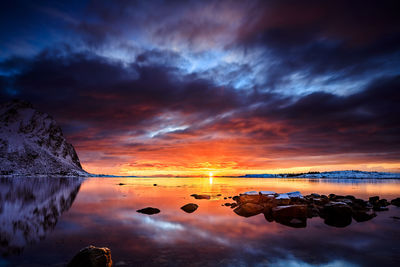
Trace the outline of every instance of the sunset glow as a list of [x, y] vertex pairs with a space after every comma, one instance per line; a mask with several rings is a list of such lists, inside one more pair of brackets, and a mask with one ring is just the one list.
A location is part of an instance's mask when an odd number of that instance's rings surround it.
[[333, 170], [400, 171], [400, 49], [398, 9], [390, 3], [366, 4], [362, 1], [216, 1], [174, 1], [168, 4], [163, 1], [117, 1], [111, 4], [106, 1], [69, 1], [65, 3], [45, 0], [27, 5], [8, 3], [3, 8], [4, 27], [0, 33], [0, 98], [5, 101], [17, 98], [31, 102], [37, 109], [52, 115], [61, 126], [67, 139], [75, 148], [84, 169], [91, 173], [142, 176], [210, 176], [240, 175], [250, 173], [284, 173]]

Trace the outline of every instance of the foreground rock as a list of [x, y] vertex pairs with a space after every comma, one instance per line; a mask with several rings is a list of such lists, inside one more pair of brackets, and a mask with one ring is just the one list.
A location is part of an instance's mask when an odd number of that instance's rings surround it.
[[390, 204], [400, 206], [400, 198], [393, 199], [390, 203], [385, 199], [381, 199], [377, 196], [370, 197], [368, 202], [350, 195], [345, 196], [332, 194], [328, 196], [314, 193], [304, 197], [299, 191], [279, 194], [271, 191], [250, 191], [231, 198], [237, 203], [225, 204], [225, 206], [235, 207], [234, 212], [240, 216], [249, 217], [263, 213], [266, 220], [270, 222], [275, 221], [278, 223], [292, 227], [306, 227], [307, 222], [307, 218], [319, 217], [323, 218], [326, 224], [335, 227], [345, 227], [351, 224], [353, 219], [357, 222], [364, 222], [372, 219], [377, 216], [375, 211], [387, 211]]
[[84, 248], [76, 255], [73, 258], [68, 264], [67, 267], [111, 267], [112, 265], [111, 253], [110, 249], [106, 248], [102, 248], [91, 246], [87, 246], [89, 247]]
[[137, 210], [137, 212], [145, 214], [150, 215], [156, 214], [160, 212], [160, 210], [156, 208], [151, 207], [147, 207], [139, 210]]
[[54, 176], [86, 176], [90, 175], [83, 170], [76, 152], [73, 146], [66, 141], [61, 129], [54, 119], [48, 115], [34, 109], [31, 104], [21, 101], [14, 101], [0, 105], [0, 175], [21, 176], [35, 176], [39, 175]]
[[198, 206], [199, 205], [192, 203], [188, 203], [190, 204], [187, 204], [181, 207], [182, 210], [188, 213], [192, 213], [197, 210]]

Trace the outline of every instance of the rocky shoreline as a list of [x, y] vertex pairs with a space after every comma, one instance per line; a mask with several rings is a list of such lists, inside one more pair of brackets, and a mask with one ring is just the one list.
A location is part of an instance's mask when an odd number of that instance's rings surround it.
[[298, 228], [306, 227], [308, 218], [319, 217], [324, 219], [325, 224], [336, 227], [345, 227], [351, 224], [353, 219], [357, 222], [362, 222], [370, 220], [377, 216], [376, 212], [387, 211], [389, 205], [400, 206], [400, 198], [393, 199], [390, 203], [387, 199], [381, 199], [377, 196], [370, 197], [368, 201], [349, 195], [344, 196], [332, 194], [327, 196], [314, 193], [309, 195], [304, 196], [298, 191], [289, 193], [279, 194], [269, 191], [250, 191], [231, 198], [236, 202], [230, 203], [225, 203], [224, 206], [230, 206], [237, 215], [247, 217], [263, 214], [266, 220], [270, 222], [274, 221], [287, 226]]

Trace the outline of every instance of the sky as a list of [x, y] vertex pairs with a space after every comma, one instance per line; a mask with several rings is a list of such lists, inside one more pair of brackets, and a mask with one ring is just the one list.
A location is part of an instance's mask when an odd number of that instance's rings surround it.
[[94, 173], [126, 175], [207, 175], [210, 171], [215, 175], [239, 175], [249, 173], [270, 173], [345, 170], [400, 171], [400, 21], [398, 1], [341, 0], [327, 1], [314, 0], [226, 1], [83, 1], [14, 1], [3, 3], [0, 12], [0, 102], [16, 98], [30, 101], [36, 108], [53, 116], [61, 126], [68, 141], [73, 144], [85, 170]]

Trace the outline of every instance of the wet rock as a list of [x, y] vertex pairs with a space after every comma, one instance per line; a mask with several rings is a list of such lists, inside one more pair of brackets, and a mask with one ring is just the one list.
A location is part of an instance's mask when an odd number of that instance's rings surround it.
[[202, 195], [196, 194], [192, 194], [191, 196], [195, 198], [196, 199], [209, 199], [211, 198], [210, 195], [200, 194]]
[[350, 195], [347, 195], [343, 198], [348, 199], [354, 201], [356, 198], [354, 196]]
[[324, 222], [328, 225], [338, 227], [344, 227], [350, 225], [352, 221], [352, 210], [347, 204], [340, 202], [333, 202], [326, 204], [323, 208], [321, 215], [324, 219]]
[[374, 197], [369, 197], [369, 202], [372, 204], [374, 204], [379, 201], [379, 196], [372, 196]]
[[307, 206], [305, 205], [294, 205], [290, 206], [279, 206], [272, 209], [272, 216], [276, 222], [292, 227], [300, 228], [301, 227], [306, 227], [307, 213]]
[[321, 195], [314, 193], [313, 192], [310, 196], [314, 198], [320, 198], [321, 196]]
[[285, 194], [278, 194], [280, 195], [275, 198], [277, 202], [278, 207], [280, 205], [286, 205], [290, 204], [290, 199], [289, 195]]
[[393, 199], [391, 202], [391, 204], [396, 206], [399, 207], [400, 207], [400, 198], [395, 198], [397, 199]]
[[225, 197], [224, 197], [225, 200], [229, 198]]
[[112, 265], [111, 253], [110, 249], [106, 248], [101, 248], [92, 246], [88, 246], [88, 247], [82, 249], [79, 253], [74, 256], [72, 260], [68, 263], [67, 267], [111, 267]]
[[238, 206], [237, 203], [231, 203], [231, 208], [234, 208]]
[[238, 215], [244, 217], [249, 217], [260, 214], [261, 213], [264, 211], [264, 207], [261, 205], [253, 203], [245, 203], [234, 209], [234, 212]]
[[182, 210], [188, 213], [192, 213], [197, 210], [198, 206], [199, 205], [192, 203], [188, 203], [190, 204], [187, 204], [181, 207]]
[[126, 184], [123, 183], [119, 183], [118, 185], [122, 186]]
[[231, 203], [224, 203], [224, 206], [231, 206]]
[[237, 202], [241, 204], [249, 203], [258, 204], [260, 201], [261, 196], [258, 193], [257, 195], [241, 194], [238, 198]]
[[157, 186], [157, 184], [153, 184], [153, 186]]
[[145, 214], [150, 215], [156, 214], [160, 212], [160, 210], [156, 208], [151, 207], [147, 207], [139, 210], [137, 210], [137, 212]]
[[387, 211], [390, 209], [388, 208], [383, 206], [375, 205], [373, 207], [374, 212], [375, 211]]
[[390, 203], [385, 199], [380, 199], [377, 203], [377, 205], [385, 207], [390, 205]]
[[369, 210], [353, 210], [352, 215], [353, 219], [358, 222], [362, 222], [370, 220], [375, 217], [376, 217], [376, 213], [373, 212]]

